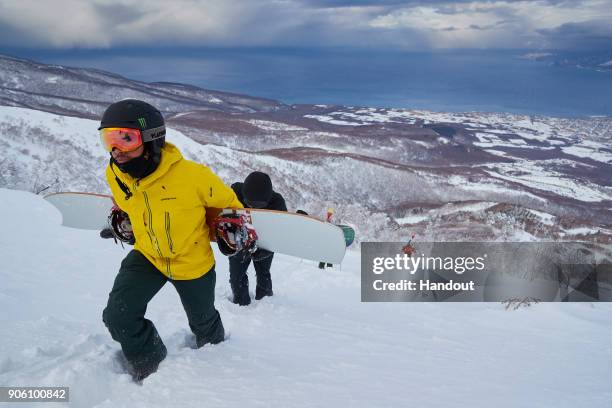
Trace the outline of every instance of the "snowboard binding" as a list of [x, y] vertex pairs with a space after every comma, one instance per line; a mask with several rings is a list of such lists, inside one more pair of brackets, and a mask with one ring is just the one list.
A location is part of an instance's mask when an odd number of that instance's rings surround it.
[[131, 223], [128, 214], [123, 211], [116, 205], [112, 207], [111, 213], [108, 218], [108, 222], [109, 228], [112, 231], [115, 242], [119, 241], [131, 245], [135, 245], [135, 239]]
[[256, 232], [253, 228], [246, 216], [235, 214], [226, 214], [216, 218], [211, 225], [215, 233], [217, 245], [223, 254], [230, 257], [240, 255], [244, 257], [251, 256], [257, 249], [257, 241], [258, 237]]

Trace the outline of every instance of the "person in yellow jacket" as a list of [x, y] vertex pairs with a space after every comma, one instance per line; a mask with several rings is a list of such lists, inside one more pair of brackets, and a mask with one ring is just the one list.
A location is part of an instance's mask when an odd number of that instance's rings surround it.
[[113, 339], [120, 343], [126, 368], [136, 381], [140, 381], [157, 370], [159, 363], [165, 358], [167, 351], [153, 323], [145, 317], [147, 304], [166, 282], [171, 282], [178, 292], [198, 347], [208, 344], [215, 344], [224, 340], [224, 330], [220, 315], [214, 306], [215, 260], [211, 247], [206, 219], [217, 208], [243, 208], [233, 190], [228, 186], [206, 166], [184, 159], [177, 147], [165, 141], [165, 126], [163, 116], [156, 108], [143, 101], [128, 99], [110, 105], [104, 112], [99, 129], [102, 143], [111, 156], [106, 175], [115, 203], [129, 218], [135, 240], [134, 248], [122, 262], [103, 314], [103, 320]]

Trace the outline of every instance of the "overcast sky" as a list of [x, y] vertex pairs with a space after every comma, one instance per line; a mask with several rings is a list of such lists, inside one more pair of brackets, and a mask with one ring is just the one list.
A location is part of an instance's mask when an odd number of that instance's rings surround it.
[[14, 48], [29, 47], [41, 49], [179, 46], [227, 47], [242, 46], [344, 46], [390, 48], [413, 50], [460, 48], [508, 48], [590, 50], [612, 50], [612, 0], [478, 1], [358, 0], [69, 0], [0, 0], [0, 46]]

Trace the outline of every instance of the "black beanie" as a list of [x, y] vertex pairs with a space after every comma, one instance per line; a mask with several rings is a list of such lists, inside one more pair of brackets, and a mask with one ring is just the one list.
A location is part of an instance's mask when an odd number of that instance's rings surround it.
[[262, 202], [269, 203], [272, 197], [273, 193], [272, 183], [270, 178], [267, 174], [256, 171], [248, 175], [245, 180], [243, 186], [242, 191], [244, 199], [250, 202]]

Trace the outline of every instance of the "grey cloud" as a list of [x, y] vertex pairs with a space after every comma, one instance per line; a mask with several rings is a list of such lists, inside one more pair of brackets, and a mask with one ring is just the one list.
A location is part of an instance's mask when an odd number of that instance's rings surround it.
[[275, 40], [278, 45], [285, 46], [310, 46], [314, 45], [321, 46], [350, 46], [380, 48], [382, 44], [387, 47], [424, 50], [432, 47], [431, 41], [425, 32], [405, 27], [398, 29], [376, 29], [367, 25], [367, 20], [342, 24], [334, 20], [334, 16], [326, 16], [319, 19], [313, 19], [305, 21], [297, 21], [289, 27], [285, 27], [284, 31], [279, 31]]
[[475, 30], [481, 30], [481, 31], [494, 29], [499, 27], [508, 23], [508, 21], [506, 20], [501, 20], [503, 21], [498, 21], [493, 24], [486, 25], [482, 25], [472, 24], [469, 27], [470, 29]]
[[[533, 43], [537, 40], [552, 47], [570, 48], [574, 46], [610, 47], [610, 23], [568, 23], [553, 29], [535, 31], [509, 4], [533, 4], [567, 5], [592, 4], [594, 0], [548, 0], [511, 2], [423, 0], [248, 0], [221, 2], [215, 0], [148, 0], [146, 6], [137, 0], [99, 0], [88, 2], [76, 0], [59, 0], [39, 3], [27, 0], [0, 0], [0, 46], [13, 47], [67, 48], [74, 47], [90, 48], [139, 45], [150, 46], [211, 46], [222, 47], [245, 46], [356, 46], [384, 48], [426, 49], [439, 47], [436, 41], [447, 38], [468, 27], [472, 30], [469, 37], [475, 46], [500, 47], [518, 47]], [[418, 6], [427, 6], [434, 9], [437, 16], [436, 26], [425, 21], [416, 28], [402, 22], [402, 16]], [[459, 15], [469, 8], [463, 3], [470, 3], [468, 14], [480, 11], [492, 16], [491, 21], [454, 19], [445, 20], [445, 15]], [[71, 10], [71, 19], [61, 20], [66, 10]], [[379, 24], [387, 18], [390, 24]], [[570, 14], [565, 21], [572, 21]], [[504, 30], [493, 30], [501, 26]]]
[[[398, 6], [405, 7], [425, 6], [436, 7], [445, 12], [451, 14], [457, 11], [452, 6], [468, 3], [489, 3], [489, 0], [297, 0], [302, 4], [308, 6], [327, 8], [354, 7]], [[590, 0], [539, 0], [539, 2], [554, 5], [579, 5]], [[534, 0], [507, 0], [511, 2], [528, 2]]]
[[569, 23], [563, 24], [553, 29], [541, 29], [536, 31], [548, 41], [550, 48], [571, 49], [612, 49], [612, 25], [610, 21], [602, 20], [591, 20], [591, 21], [576, 23]]
[[400, 0], [299, 0], [300, 3], [306, 6], [325, 8], [357, 7], [369, 7], [392, 6], [402, 6], [404, 7], [409, 6], [420, 5], [426, 2], [414, 0], [412, 1]]
[[99, 17], [110, 24], [122, 24], [132, 22], [144, 17], [147, 13], [147, 8], [135, 5], [121, 4], [93, 3], [92, 5], [96, 10]]
[[0, 46], [13, 46], [30, 47], [40, 45], [40, 38], [35, 35], [31, 32], [25, 32], [17, 27], [10, 24], [0, 24]]

